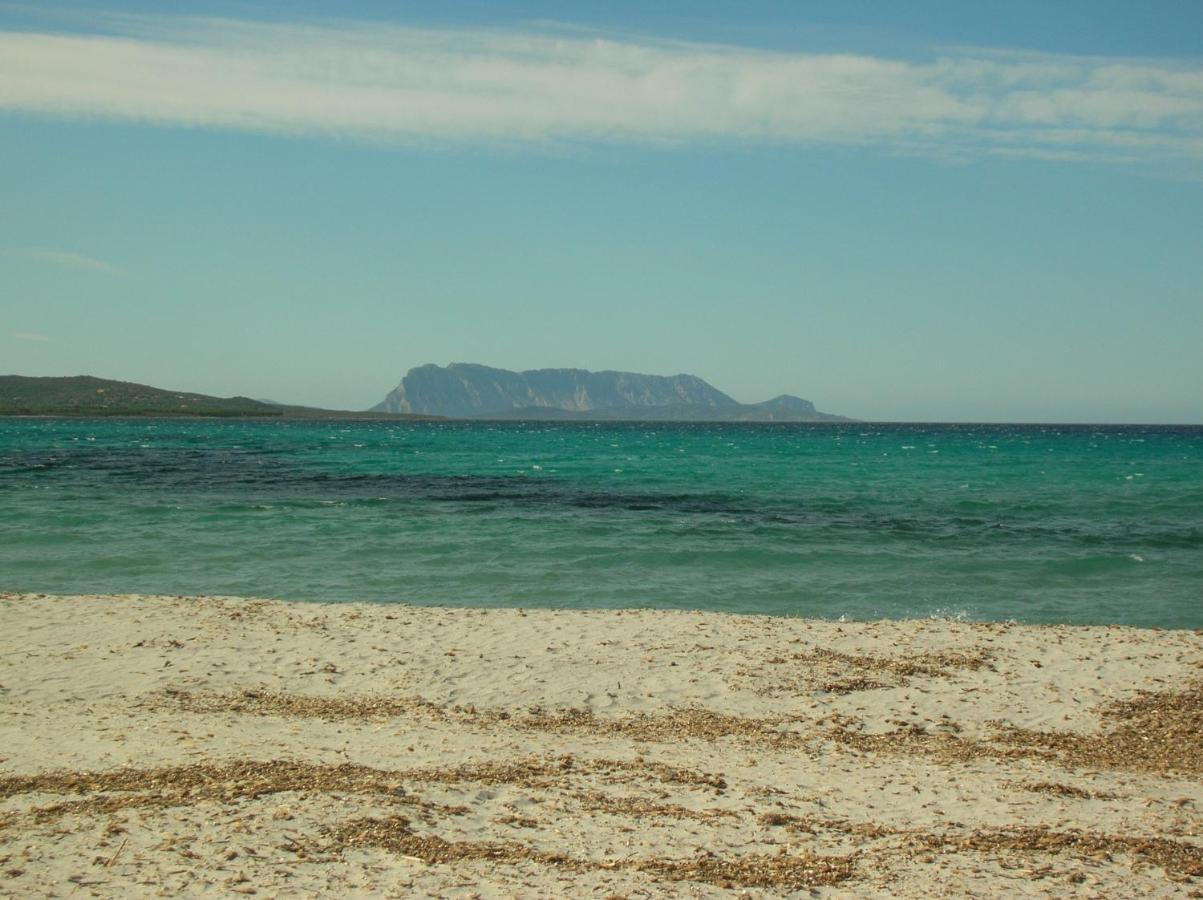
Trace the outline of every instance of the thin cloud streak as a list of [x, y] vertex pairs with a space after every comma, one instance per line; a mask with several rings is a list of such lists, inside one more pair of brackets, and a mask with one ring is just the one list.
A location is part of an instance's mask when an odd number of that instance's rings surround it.
[[110, 275], [120, 274], [120, 269], [104, 261], [82, 254], [67, 250], [47, 248], [17, 248], [6, 251], [8, 255], [17, 256], [66, 268], [95, 272]]
[[119, 34], [100, 35], [0, 32], [0, 109], [71, 118], [79, 117], [278, 133], [335, 136], [399, 143], [429, 141], [525, 144], [572, 142], [667, 144], [720, 141], [878, 146], [893, 151], [946, 159], [993, 155], [1131, 162], [1203, 161], [1203, 66], [1183, 63], [959, 50], [925, 63], [858, 55], [782, 53], [737, 47], [568, 34], [438, 30], [355, 24], [302, 26], [159, 17], [127, 17], [111, 20]]
[[42, 334], [27, 332], [13, 332], [11, 336], [15, 339], [20, 341], [42, 343], [49, 342], [50, 338]]

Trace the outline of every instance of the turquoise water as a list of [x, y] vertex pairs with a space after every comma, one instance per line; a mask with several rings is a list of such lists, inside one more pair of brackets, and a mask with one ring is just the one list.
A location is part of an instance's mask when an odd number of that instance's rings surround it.
[[0, 421], [0, 590], [51, 592], [150, 592], [473, 605], [592, 607], [650, 606], [847, 618], [958, 616], [974, 619], [1203, 627], [1203, 428], [1045, 426], [536, 424], [25, 419]]

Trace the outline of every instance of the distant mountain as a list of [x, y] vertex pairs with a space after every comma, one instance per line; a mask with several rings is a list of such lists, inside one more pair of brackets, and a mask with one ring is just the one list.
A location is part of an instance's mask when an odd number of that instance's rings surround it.
[[381, 414], [327, 410], [307, 407], [279, 405], [243, 397], [221, 398], [186, 392], [170, 391], [139, 384], [85, 376], [61, 377], [32, 377], [9, 375], [0, 377], [0, 415], [103, 416], [178, 416], [304, 418], [372, 418]]
[[742, 404], [694, 375], [657, 376], [613, 371], [592, 372], [579, 369], [545, 369], [517, 372], [474, 364], [453, 363], [445, 367], [426, 365], [413, 368], [372, 412], [415, 413], [463, 418], [571, 420], [709, 421], [789, 421], [796, 422], [839, 421], [843, 418], [818, 412], [810, 402], [787, 394], [759, 404]]

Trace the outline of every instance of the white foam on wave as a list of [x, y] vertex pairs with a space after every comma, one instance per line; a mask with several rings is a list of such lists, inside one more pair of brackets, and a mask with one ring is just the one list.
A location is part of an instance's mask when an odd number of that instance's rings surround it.
[[961, 622], [969, 621], [971, 617], [969, 611], [965, 609], [957, 610], [945, 607], [941, 607], [932, 610], [927, 614], [927, 618], [933, 620], [947, 620]]

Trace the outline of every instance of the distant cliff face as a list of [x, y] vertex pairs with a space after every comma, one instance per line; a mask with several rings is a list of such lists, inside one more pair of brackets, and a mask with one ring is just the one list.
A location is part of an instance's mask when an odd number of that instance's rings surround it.
[[784, 395], [762, 404], [743, 405], [694, 375], [659, 376], [610, 371], [594, 372], [577, 369], [546, 369], [517, 372], [480, 365], [452, 363], [446, 367], [427, 365], [411, 369], [399, 384], [372, 412], [415, 413], [462, 418], [604, 419], [737, 421], [741, 420], [820, 421], [840, 418], [817, 412], [811, 402]]

